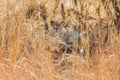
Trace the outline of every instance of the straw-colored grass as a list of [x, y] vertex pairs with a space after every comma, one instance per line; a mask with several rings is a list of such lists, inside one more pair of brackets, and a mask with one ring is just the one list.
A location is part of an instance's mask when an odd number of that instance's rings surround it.
[[[56, 1], [58, 0], [4, 0], [0, 0], [0, 80], [120, 80], [120, 37], [115, 26], [116, 26], [114, 22], [117, 19], [114, 6], [111, 0], [110, 0], [111, 2], [106, 2], [108, 1], [103, 2], [101, 2], [105, 0], [76, 0], [77, 5], [74, 5], [74, 2], [71, 2], [69, 6], [65, 4], [67, 0], [61, 0], [58, 4]], [[79, 26], [80, 24], [80, 28], [82, 32], [87, 32], [90, 26], [91, 30], [94, 34], [98, 33], [97, 37], [94, 39], [98, 41], [98, 42], [94, 52], [92, 56], [90, 58], [89, 54], [89, 50], [88, 45], [89, 37], [85, 38], [82, 42], [86, 52], [84, 58], [75, 51], [71, 52], [73, 53], [69, 55], [64, 55], [65, 64], [62, 63], [63, 54], [61, 53], [56, 54], [59, 56], [58, 63], [53, 63], [53, 57], [55, 50], [59, 51], [60, 53], [61, 49], [55, 45], [58, 43], [58, 39], [49, 35], [53, 34], [52, 33], [52, 29], [50, 23], [50, 21], [58, 21], [59, 23], [64, 20], [63, 19], [63, 15], [65, 17], [64, 22], [68, 24], [72, 30], [73, 26]], [[103, 28], [101, 28], [107, 24], [108, 26], [108, 41], [106, 45], [104, 42], [104, 37], [107, 31]], [[63, 2], [65, 14], [61, 15], [61, 5]], [[44, 33], [46, 32], [45, 28], [47, 22], [48, 28], [51, 31], [46, 34]], [[81, 19], [77, 18], [82, 14], [82, 18]], [[43, 20], [44, 16], [47, 16], [47, 19]], [[85, 24], [87, 28], [85, 31], [84, 26]], [[118, 4], [119, 9], [120, 11], [120, 7]], [[89, 18], [92, 17], [92, 19]], [[120, 24], [120, 22], [117, 23]]]

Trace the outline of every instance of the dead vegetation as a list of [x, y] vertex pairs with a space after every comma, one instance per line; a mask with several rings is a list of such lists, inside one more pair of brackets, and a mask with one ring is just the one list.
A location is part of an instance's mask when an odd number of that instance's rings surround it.
[[97, 2], [94, 0], [48, 0], [41, 1], [37, 0], [36, 1], [32, 0], [19, 0], [21, 1], [13, 0], [2, 0], [0, 3], [0, 61], [0, 79], [3, 80], [89, 80], [120, 80], [120, 38], [119, 34], [120, 30], [120, 9], [119, 0], [111, 0], [109, 1], [105, 0], [98, 0]]

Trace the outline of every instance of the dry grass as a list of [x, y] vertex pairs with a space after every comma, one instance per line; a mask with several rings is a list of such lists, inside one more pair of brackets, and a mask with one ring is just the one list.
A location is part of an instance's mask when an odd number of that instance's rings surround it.
[[[45, 24], [48, 23], [49, 29], [51, 29], [50, 22], [50, 21], [55, 20], [59, 21], [60, 22], [64, 19], [61, 15], [61, 1], [55, 9], [55, 0], [44, 0], [44, 2], [36, 2], [33, 0], [0, 0], [0, 80], [120, 80], [120, 38], [115, 27], [114, 20], [116, 20], [116, 17], [114, 7], [111, 2], [103, 2], [102, 4], [101, 0], [97, 0], [99, 1], [97, 2], [94, 0], [90, 0], [84, 1], [86, 0], [80, 0], [82, 1], [77, 0], [77, 4], [75, 7], [72, 3], [69, 5], [75, 9], [70, 9], [66, 6], [65, 5], [65, 10], [66, 14], [62, 16], [66, 17], [64, 21], [72, 28], [73, 28], [74, 25], [81, 25], [81, 29], [84, 33], [84, 25], [86, 25], [88, 30], [89, 26], [91, 26], [94, 33], [94, 34], [98, 33], [98, 45], [96, 48], [95, 52], [92, 57], [89, 57], [88, 40], [89, 39], [87, 39], [83, 41], [86, 52], [85, 58], [82, 57], [74, 51], [71, 55], [70, 55], [64, 58], [68, 61], [64, 63], [66, 64], [62, 66], [59, 64], [61, 61], [61, 57], [58, 64], [54, 64], [53, 61], [52, 56], [55, 49], [60, 49], [54, 45], [58, 44], [56, 38], [54, 38], [45, 34]], [[108, 29], [109, 39], [106, 47], [105, 45], [104, 47], [103, 38], [105, 31], [100, 27], [106, 24], [107, 22], [108, 26]], [[45, 22], [41, 16], [46, 16], [47, 15], [48, 16]], [[78, 15], [79, 15], [81, 14], [83, 15], [82, 19], [79, 20]], [[96, 24], [98, 28], [98, 31], [96, 31]], [[91, 17], [94, 19], [89, 19], [89, 17]], [[42, 11], [42, 15], [38, 15], [41, 13]], [[31, 13], [27, 12], [31, 11]], [[66, 4], [65, 2], [64, 5]], [[81, 23], [84, 22], [86, 23]]]

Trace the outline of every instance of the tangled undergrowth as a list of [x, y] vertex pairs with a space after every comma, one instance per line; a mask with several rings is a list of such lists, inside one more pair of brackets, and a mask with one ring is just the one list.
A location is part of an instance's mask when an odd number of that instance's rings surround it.
[[120, 80], [120, 32], [120, 4], [119, 0], [98, 0], [97, 2], [94, 0], [43, 0], [2, 0], [0, 3], [0, 80]]

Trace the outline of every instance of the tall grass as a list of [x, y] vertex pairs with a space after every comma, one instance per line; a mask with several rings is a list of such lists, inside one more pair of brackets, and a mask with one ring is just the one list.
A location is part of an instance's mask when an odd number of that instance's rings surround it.
[[[4, 0], [0, 1], [0, 79], [3, 80], [120, 80], [120, 38], [118, 34], [115, 26], [116, 26], [115, 22], [117, 19], [114, 7], [116, 6], [111, 2], [101, 2], [104, 0], [98, 0], [97, 2], [94, 0], [80, 0], [76, 0], [76, 2], [72, 2], [72, 0], [69, 6], [70, 7], [66, 6], [66, 4], [63, 0], [59, 2], [55, 2], [58, 0], [43, 0], [36, 2], [38, 1], [30, 0], [19, 0], [21, 1], [13, 0]], [[56, 38], [49, 36], [51, 34], [45, 34], [46, 31], [45, 28], [47, 22], [48, 29], [52, 30], [50, 23], [51, 20], [55, 20], [59, 22], [63, 21], [68, 24], [72, 29], [74, 25], [75, 26], [79, 26], [80, 24], [80, 28], [82, 32], [86, 32], [90, 29], [96, 35], [97, 33], [97, 36], [95, 36], [95, 40], [97, 41], [97, 45], [93, 54], [90, 58], [89, 54], [89, 50], [88, 46], [89, 38], [85, 39], [83, 42], [83, 46], [85, 47], [86, 53], [84, 58], [82, 57], [74, 51], [73, 52], [73, 53], [68, 56], [67, 55], [64, 59], [68, 62], [65, 62], [65, 65], [61, 66], [60, 61], [61, 63], [61, 54], [57, 55], [60, 56], [59, 63], [54, 65], [52, 56], [54, 51], [55, 50], [59, 50], [59, 49], [56, 45], [58, 41]], [[106, 33], [106, 28], [105, 30], [104, 26], [108, 25], [108, 42], [104, 44], [104, 37]], [[65, 15], [65, 19], [62, 18], [61, 13], [61, 5], [63, 2], [65, 12], [64, 17]], [[49, 17], [45, 20], [43, 19], [44, 15]], [[42, 15], [41, 14], [40, 16], [41, 12], [43, 12]], [[55, 4], [57, 3], [58, 5]], [[26, 17], [29, 16], [31, 17]]]

